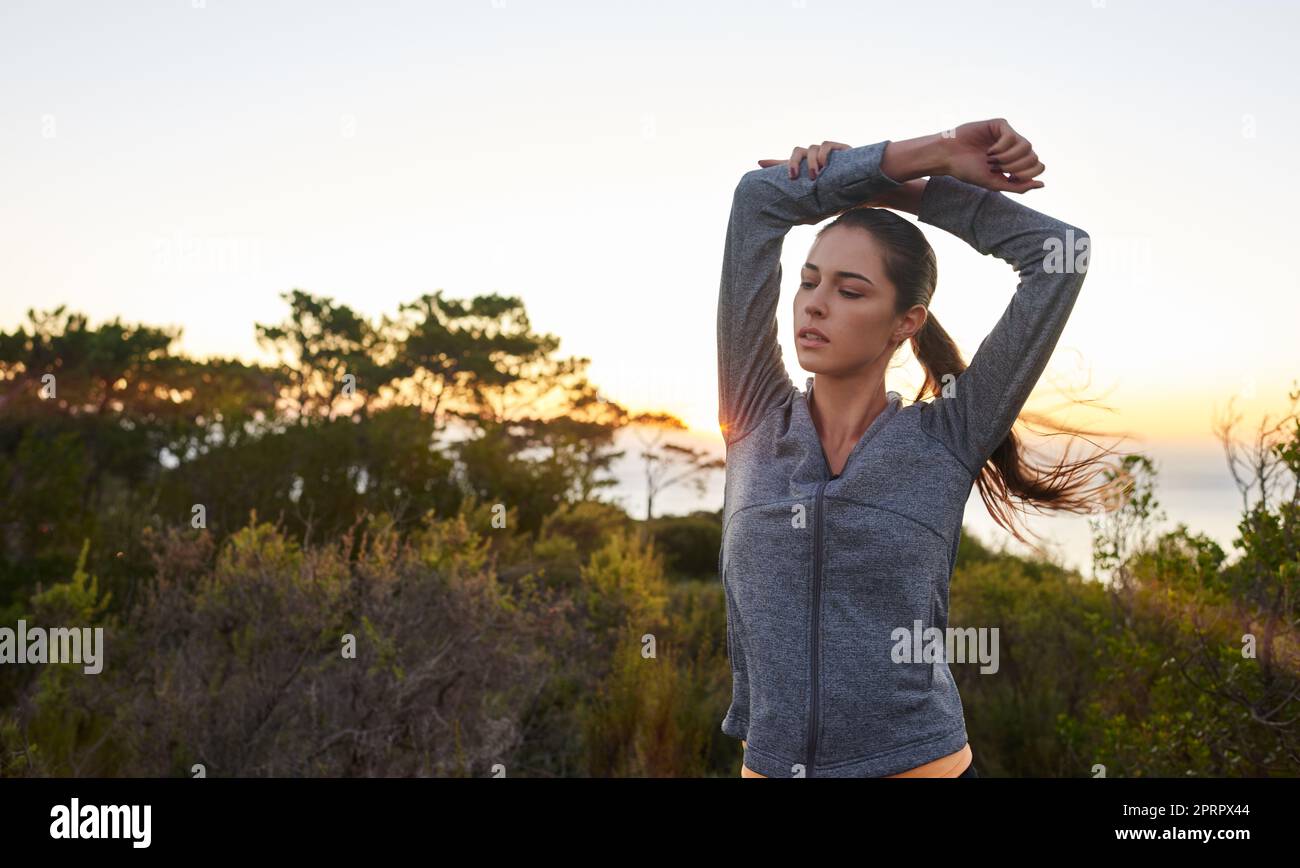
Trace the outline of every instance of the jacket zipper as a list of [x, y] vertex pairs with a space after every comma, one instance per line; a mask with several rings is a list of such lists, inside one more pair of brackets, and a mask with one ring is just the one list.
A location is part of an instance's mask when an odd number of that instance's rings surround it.
[[812, 777], [817, 745], [817, 736], [819, 693], [819, 625], [821, 582], [821, 558], [823, 495], [828, 480], [820, 484], [817, 494], [814, 528], [814, 576], [811, 621], [811, 697], [806, 768], [804, 777]]

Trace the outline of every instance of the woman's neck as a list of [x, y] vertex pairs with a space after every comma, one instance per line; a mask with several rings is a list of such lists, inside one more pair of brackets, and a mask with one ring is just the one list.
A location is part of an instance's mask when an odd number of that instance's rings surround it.
[[821, 439], [828, 452], [852, 448], [889, 403], [882, 378], [875, 379], [873, 385], [866, 386], [861, 379], [834, 379], [819, 375], [814, 378], [813, 394], [810, 406], [812, 417]]

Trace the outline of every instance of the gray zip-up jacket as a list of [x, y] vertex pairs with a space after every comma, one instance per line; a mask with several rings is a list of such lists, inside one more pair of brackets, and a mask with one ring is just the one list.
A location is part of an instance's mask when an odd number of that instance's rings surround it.
[[812, 377], [803, 392], [794, 387], [782, 360], [774, 317], [780, 294], [782, 244], [792, 225], [818, 223], [899, 183], [880, 172], [886, 141], [831, 153], [820, 177], [789, 179], [787, 163], [746, 173], [736, 187], [727, 231], [718, 308], [719, 418], [726, 443], [724, 526], [719, 568], [727, 606], [727, 649], [732, 671], [733, 699], [720, 729], [746, 742], [744, 765], [768, 777], [889, 776], [954, 752], [968, 742], [961, 700], [947, 661], [895, 662], [895, 648], [917, 647], [947, 628], [949, 589], [967, 499], [983, 465], [1010, 430], [1053, 352], [1085, 279], [1090, 242], [1084, 231], [1025, 206], [1008, 196], [941, 175], [928, 180], [917, 219], [957, 235], [982, 254], [992, 254], [1014, 266], [1020, 281], [1004, 313], [963, 372], [948, 384], [941, 398], [903, 405], [896, 391], [853, 449], [840, 475], [833, 478], [809, 410]]

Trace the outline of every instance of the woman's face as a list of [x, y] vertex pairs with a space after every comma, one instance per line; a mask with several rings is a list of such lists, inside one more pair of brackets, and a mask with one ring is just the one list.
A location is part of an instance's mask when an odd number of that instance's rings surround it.
[[[865, 230], [842, 226], [825, 231], [812, 247], [802, 270], [799, 288], [795, 295], [793, 315], [796, 347], [800, 366], [808, 372], [834, 375], [850, 375], [893, 353], [900, 337], [905, 339], [923, 322], [924, 308], [918, 305], [907, 318], [895, 314], [895, 288], [888, 280], [876, 241]], [[819, 330], [829, 341], [815, 342], [802, 336], [802, 331], [810, 327]]]

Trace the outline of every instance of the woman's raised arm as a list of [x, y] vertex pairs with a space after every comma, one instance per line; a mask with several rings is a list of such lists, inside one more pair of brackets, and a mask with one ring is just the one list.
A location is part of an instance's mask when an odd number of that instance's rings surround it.
[[1090, 236], [1082, 229], [1037, 211], [1003, 194], [948, 176], [930, 177], [921, 196], [917, 219], [956, 235], [982, 254], [993, 255], [1012, 265], [1020, 279], [1015, 292], [999, 321], [979, 346], [968, 368], [951, 381], [931, 405], [937, 433], [975, 476], [1009, 432], [1051, 357], [1085, 280], [1091, 249]]

